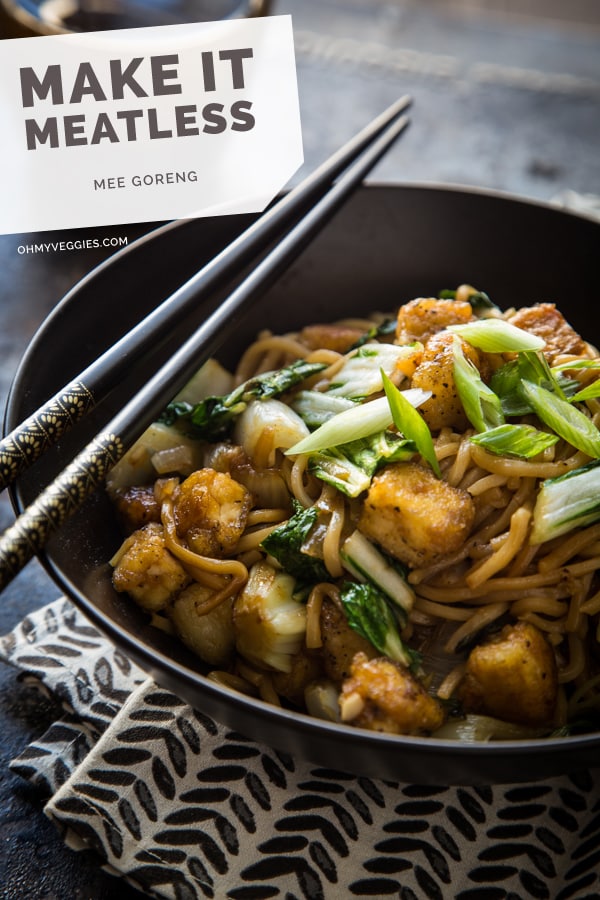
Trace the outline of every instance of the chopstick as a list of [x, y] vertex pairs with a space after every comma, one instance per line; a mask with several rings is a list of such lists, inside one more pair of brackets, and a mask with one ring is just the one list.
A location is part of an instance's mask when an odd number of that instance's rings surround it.
[[0, 591], [10, 582], [35, 554], [41, 551], [50, 537], [84, 502], [103, 482], [108, 472], [157, 417], [171, 399], [224, 341], [226, 326], [236, 326], [249, 311], [250, 303], [273, 283], [339, 208], [408, 125], [408, 118], [402, 115], [383, 128], [355, 161], [351, 163], [329, 190], [272, 249], [143, 387], [25, 510], [5, 532], [0, 540]]
[[139, 323], [0, 441], [0, 491], [13, 481], [97, 405], [100, 400], [117, 384], [132, 362], [163, 343], [170, 331], [189, 314], [198, 303], [228, 282], [262, 251], [305, 213], [359, 154], [411, 105], [410, 97], [404, 96], [390, 106], [256, 221]]

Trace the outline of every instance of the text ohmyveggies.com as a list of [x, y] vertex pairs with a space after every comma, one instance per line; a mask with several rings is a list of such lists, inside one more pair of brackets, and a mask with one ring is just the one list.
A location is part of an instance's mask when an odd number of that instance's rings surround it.
[[112, 248], [126, 246], [128, 243], [128, 238], [124, 236], [122, 237], [98, 238], [79, 239], [62, 241], [41, 242], [28, 244], [22, 244], [17, 247], [17, 252], [22, 255], [28, 254], [60, 252], [87, 249]]

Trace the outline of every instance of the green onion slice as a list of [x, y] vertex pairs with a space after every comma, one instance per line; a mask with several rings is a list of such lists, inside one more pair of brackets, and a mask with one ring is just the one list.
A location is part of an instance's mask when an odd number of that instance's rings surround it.
[[453, 374], [458, 393], [468, 419], [478, 432], [483, 432], [503, 424], [505, 420], [500, 399], [483, 381], [476, 366], [464, 356], [459, 339], [455, 337], [453, 343], [454, 365]]
[[527, 380], [523, 380], [521, 384], [521, 390], [540, 420], [558, 435], [574, 447], [580, 450], [592, 458], [600, 458], [600, 431], [586, 415], [575, 407], [568, 401], [562, 399], [550, 391]]
[[545, 341], [541, 338], [515, 326], [503, 319], [497, 318], [486, 318], [467, 323], [447, 326], [447, 330], [459, 335], [474, 347], [490, 353], [517, 352], [540, 350], [545, 346]]
[[[310, 453], [335, 447], [383, 431], [391, 426], [394, 420], [387, 397], [381, 397], [374, 400], [359, 404], [332, 417], [308, 436], [286, 451], [287, 455]], [[415, 388], [402, 392], [398, 391], [411, 409], [421, 404], [431, 396], [430, 392]]]
[[441, 478], [441, 472], [435, 452], [431, 433], [425, 421], [406, 397], [391, 381], [382, 370], [382, 377], [384, 389], [394, 423], [399, 432], [414, 443], [418, 452], [430, 465], [437, 476]]

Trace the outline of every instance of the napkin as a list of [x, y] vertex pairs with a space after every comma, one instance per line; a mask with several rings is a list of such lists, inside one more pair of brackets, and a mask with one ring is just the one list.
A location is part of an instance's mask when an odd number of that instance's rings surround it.
[[278, 752], [221, 725], [159, 686], [108, 641], [69, 600], [61, 598], [25, 618], [15, 630], [0, 640], [0, 657], [19, 669], [19, 678], [60, 700], [65, 715], [12, 761], [11, 768], [48, 795], [44, 811], [74, 850], [95, 850], [101, 865], [149, 896], [175, 900], [297, 898], [399, 897], [403, 900], [496, 900], [600, 898], [600, 771], [579, 771], [540, 783], [493, 786], [423, 786], [378, 780], [323, 768]]

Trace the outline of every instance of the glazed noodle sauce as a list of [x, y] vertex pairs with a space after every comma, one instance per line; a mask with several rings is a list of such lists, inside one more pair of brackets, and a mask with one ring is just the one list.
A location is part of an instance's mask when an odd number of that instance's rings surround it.
[[147, 610], [156, 625], [174, 633], [206, 662], [213, 679], [266, 700], [360, 727], [389, 732], [475, 739], [540, 736], [592, 728], [600, 706], [599, 619], [600, 514], [592, 509], [600, 448], [597, 351], [573, 330], [552, 303], [501, 312], [481, 293], [464, 284], [439, 298], [419, 298], [404, 304], [395, 315], [311, 325], [283, 336], [262, 332], [243, 355], [234, 374], [211, 361], [114, 470], [108, 486], [127, 536], [112, 561], [114, 586]]

